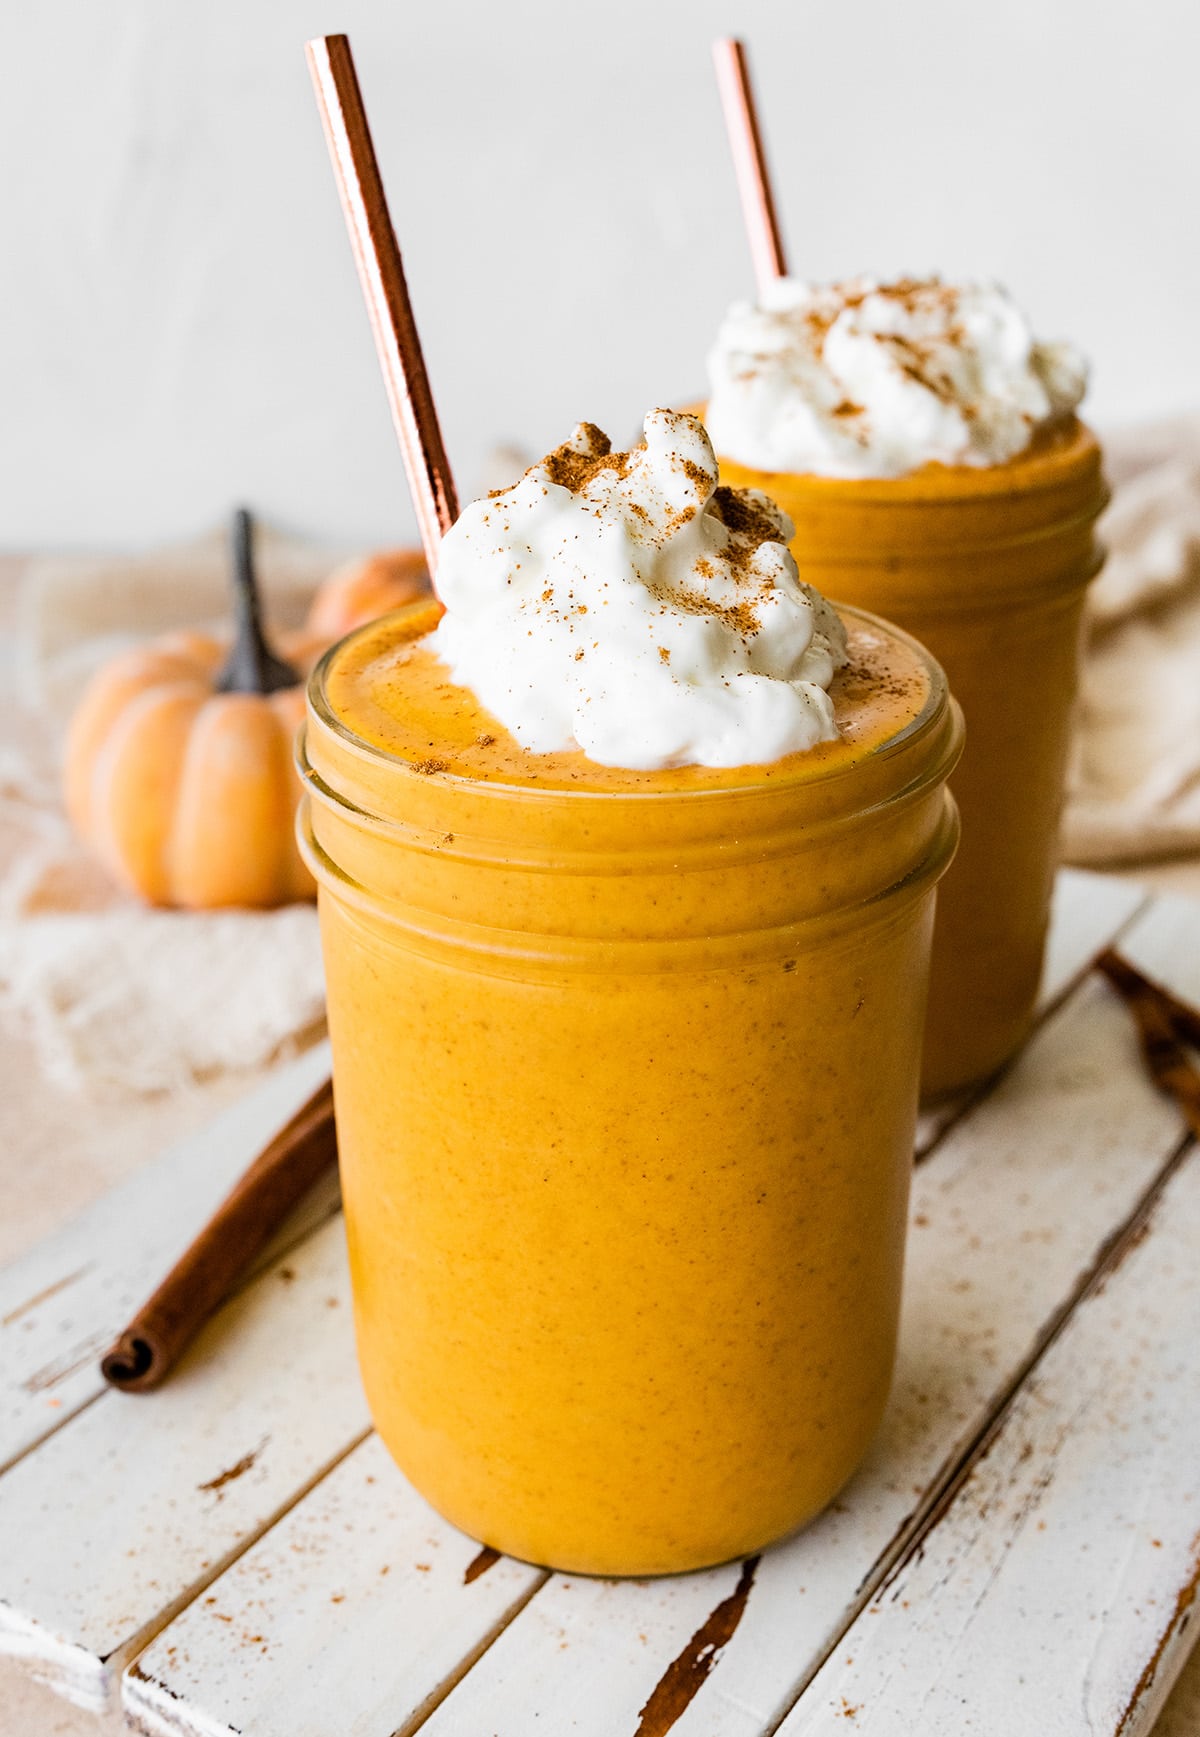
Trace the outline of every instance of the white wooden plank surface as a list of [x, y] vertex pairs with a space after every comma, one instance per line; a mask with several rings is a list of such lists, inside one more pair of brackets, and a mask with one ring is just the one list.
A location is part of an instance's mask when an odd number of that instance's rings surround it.
[[[1055, 881], [1050, 926], [1037, 1005], [1039, 1023], [1071, 988], [1098, 952], [1113, 941], [1150, 901], [1148, 893], [1134, 884], [1098, 874], [1068, 869], [1060, 871]], [[955, 1122], [979, 1093], [968, 1092], [920, 1112], [914, 1145], [918, 1159], [926, 1155], [946, 1129]]]
[[1149, 907], [1151, 900], [1147, 892], [1136, 884], [1085, 871], [1064, 869], [1057, 875], [1052, 901], [1051, 918], [1038, 1001], [1039, 1011], [1046, 1012], [1070, 988], [1095, 955], [1139, 913]]
[[[543, 1580], [545, 1572], [489, 1553], [439, 1518], [400, 1475], [377, 1437], [371, 1436], [204, 1596], [189, 1607], [129, 1670], [123, 1694], [127, 1712], [146, 1733], [212, 1737], [234, 1729], [280, 1737], [350, 1737], [408, 1727]], [[260, 1668], [267, 1659], [290, 1674], [294, 1691], [282, 1699], [273, 1673]]]
[[[911, 1254], [895, 1395], [878, 1442], [865, 1467], [832, 1508], [801, 1536], [763, 1556], [740, 1623], [670, 1728], [676, 1737], [753, 1737], [777, 1723], [868, 1587], [912, 1533], [915, 1518], [1004, 1397], [1043, 1335], [1054, 1326], [1110, 1235], [1133, 1214], [1179, 1142], [1181, 1119], [1143, 1076], [1128, 1015], [1099, 980], [1089, 980], [1045, 1026], [992, 1094], [949, 1133], [915, 1178]], [[605, 1737], [615, 1730], [652, 1737], [653, 1719], [638, 1733], [644, 1710], [719, 1602], [732, 1595], [741, 1571], [736, 1564], [708, 1575], [613, 1589], [555, 1575], [431, 1718], [427, 1737], [511, 1737], [543, 1730], [553, 1709], [556, 1730]], [[1136, 956], [1193, 999], [1200, 993], [1200, 906], [1173, 900], [1152, 908], [1136, 925]]]
[[[134, 1310], [147, 1297], [254, 1156], [330, 1072], [329, 1046], [323, 1043], [284, 1068], [194, 1136], [175, 1145], [65, 1226], [63, 1230], [0, 1272], [0, 1470], [104, 1391], [97, 1359]], [[336, 1206], [336, 1180], [331, 1174], [329, 1186], [315, 1189], [282, 1232], [274, 1251], [298, 1239]]]
[[1078, 1310], [1028, 1382], [938, 1524], [859, 1617], [782, 1727], [782, 1737], [834, 1737], [851, 1727], [858, 1737], [1010, 1737], [1014, 1732], [1053, 1737], [1135, 1737], [1153, 1722], [1187, 1653], [1200, 1567], [1200, 1160], [1194, 1149], [1121, 1267]]
[[366, 1430], [369, 1421], [353, 1351], [343, 1226], [340, 1216], [323, 1226], [227, 1304], [202, 1333], [168, 1384], [151, 1394], [127, 1395], [109, 1391], [0, 1478], [0, 1650], [26, 1657], [35, 1673], [81, 1705], [103, 1707], [126, 1660], [197, 1587], [207, 1582]]
[[[426, 1729], [439, 1737], [540, 1732], [637, 1733], [658, 1686], [687, 1678], [684, 1659], [695, 1636], [695, 1697], [670, 1728], [693, 1737], [755, 1737], [783, 1714], [854, 1608], [861, 1582], [876, 1576], [909, 1532], [928, 1491], [954, 1465], [1068, 1302], [1108, 1236], [1133, 1213], [1178, 1141], [1179, 1120], [1141, 1073], [1128, 1016], [1098, 980], [1089, 982], [1045, 1026], [1016, 1069], [950, 1133], [916, 1178], [911, 1264], [896, 1396], [871, 1461], [836, 1506], [802, 1536], [762, 1558], [736, 1629], [715, 1663], [700, 1631], [740, 1584], [740, 1565], [668, 1581], [617, 1584], [553, 1576], [436, 1711]], [[203, 1684], [204, 1736], [276, 1737], [304, 1713], [292, 1648], [227, 1661], [221, 1644], [189, 1612], [185, 1669], [177, 1622], [152, 1651], [164, 1732], [192, 1732], [188, 1711]], [[339, 1554], [336, 1573], [357, 1587], [353, 1618], [329, 1606], [331, 1578], [322, 1572], [292, 1588], [291, 1619], [302, 1629], [323, 1621], [322, 1669], [335, 1681], [352, 1682], [355, 1658], [391, 1647], [398, 1627], [387, 1605], [371, 1602], [369, 1573], [353, 1581], [353, 1563]], [[1180, 902], [1149, 913], [1131, 932], [1129, 951], [1187, 993], [1200, 994], [1200, 908]], [[236, 1624], [256, 1632], [252, 1572], [273, 1551], [273, 1534], [212, 1589]], [[386, 1696], [354, 1727], [354, 1737], [392, 1737]], [[382, 1494], [364, 1505], [362, 1525], [386, 1524]], [[419, 1695], [406, 1654], [395, 1661], [409, 1700]], [[1086, 958], [1114, 928], [1092, 926]], [[322, 1500], [318, 1490], [297, 1507], [289, 1525]], [[427, 1673], [431, 1695], [442, 1681], [440, 1665]]]

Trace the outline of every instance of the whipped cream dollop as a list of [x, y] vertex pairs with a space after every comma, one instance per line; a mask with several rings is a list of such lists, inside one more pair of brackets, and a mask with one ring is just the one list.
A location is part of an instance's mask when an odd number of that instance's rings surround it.
[[696, 417], [659, 409], [645, 416], [643, 446], [614, 453], [607, 437], [587, 423], [513, 485], [467, 507], [441, 543], [436, 586], [447, 613], [425, 642], [523, 746], [536, 753], [578, 748], [598, 764], [658, 770], [688, 764], [723, 767], [769, 762], [838, 736], [828, 687], [847, 654], [844, 628], [827, 601], [800, 580], [787, 544], [793, 525], [763, 493], [718, 487], [718, 467], [708, 436]]
[[863, 278], [820, 287], [785, 278], [770, 286], [763, 305], [737, 304], [728, 313], [709, 357], [711, 393], [705, 418], [717, 453], [752, 468], [847, 477], [886, 477], [906, 474], [929, 462], [984, 467], [1003, 463], [1026, 449], [1037, 430], [1073, 413], [1087, 389], [1087, 364], [1070, 344], [1036, 342], [1027, 320], [1003, 288], [991, 283], [951, 285], [934, 278], [883, 282]]

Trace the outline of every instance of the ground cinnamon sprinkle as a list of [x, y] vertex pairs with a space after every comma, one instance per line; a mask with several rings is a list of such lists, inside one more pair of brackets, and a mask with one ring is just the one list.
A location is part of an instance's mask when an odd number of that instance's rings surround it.
[[757, 632], [760, 625], [759, 617], [748, 602], [741, 602], [735, 605], [717, 607], [714, 611], [727, 625], [740, 634], [747, 637]]
[[919, 685], [917, 678], [888, 671], [885, 664], [850, 660], [837, 671], [834, 678], [834, 689], [849, 702], [857, 702], [875, 695], [903, 698], [916, 691]]
[[[953, 310], [957, 305], [957, 290], [936, 278], [926, 280], [904, 278], [891, 283], [869, 285], [854, 282], [833, 286], [825, 303], [800, 310], [814, 355], [819, 359], [823, 358], [826, 339], [830, 329], [843, 312], [859, 308], [870, 296], [899, 304], [909, 312], [933, 308]], [[954, 328], [941, 342], [960, 344], [964, 334]], [[851, 416], [855, 411], [838, 406], [831, 414], [838, 416]], [[882, 342], [888, 342], [892, 334], [876, 334]]]
[[715, 515], [732, 533], [748, 538], [757, 545], [763, 542], [786, 542], [785, 537], [775, 521], [767, 512], [748, 498], [744, 491], [735, 490], [720, 484], [712, 493], [710, 505]]
[[[657, 517], [640, 502], [628, 502], [629, 513], [649, 527], [654, 545], [668, 541], [707, 507], [730, 534], [717, 562], [701, 556], [693, 564], [698, 581], [715, 582], [723, 569], [742, 594], [731, 602], [718, 599], [702, 588], [650, 587], [662, 605], [716, 620], [746, 639], [756, 634], [762, 627], [757, 607], [773, 592], [772, 581], [756, 569], [756, 553], [763, 543], [784, 544], [786, 540], [770, 508], [739, 490], [713, 484], [713, 470], [676, 450], [670, 460], [695, 491], [696, 500], [673, 509], [662, 503]], [[594, 424], [580, 423], [569, 441], [556, 448], [535, 469], [551, 483], [579, 496], [600, 473], [610, 473], [615, 480], [625, 479], [645, 449], [644, 440], [627, 452], [613, 452], [610, 439]], [[587, 604], [576, 602], [572, 591], [561, 602], [553, 585], [544, 587], [539, 600], [573, 634], [576, 617], [587, 616]], [[656, 646], [662, 664], [670, 664], [672, 654], [666, 646]], [[572, 653], [575, 663], [584, 659], [582, 647]], [[423, 763], [419, 770], [442, 770], [431, 763]]]
[[748, 600], [735, 604], [722, 604], [706, 594], [684, 589], [655, 586], [651, 588], [654, 595], [662, 601], [689, 614], [708, 616], [719, 620], [734, 631], [747, 637], [759, 631], [760, 621], [751, 604]]
[[898, 334], [881, 335], [880, 341], [891, 353], [899, 368], [906, 376], [945, 402], [953, 402], [958, 394], [954, 383], [935, 363], [935, 358], [947, 349], [960, 345], [965, 335], [959, 327], [954, 327], [934, 341], [924, 342], [910, 339]]
[[577, 452], [570, 443], [561, 444], [543, 460], [541, 465], [551, 482], [577, 494], [601, 471], [612, 470], [621, 479], [628, 473], [633, 455], [629, 453], [612, 453], [610, 438], [591, 423], [582, 423], [580, 428], [590, 447], [590, 452]]

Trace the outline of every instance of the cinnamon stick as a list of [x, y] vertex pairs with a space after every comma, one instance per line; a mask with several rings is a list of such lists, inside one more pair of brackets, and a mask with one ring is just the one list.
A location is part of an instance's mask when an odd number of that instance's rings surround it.
[[1170, 1022], [1180, 1040], [1200, 1051], [1200, 1011], [1178, 997], [1166, 986], [1148, 978], [1113, 949], [1108, 949], [1097, 959], [1097, 966], [1109, 979], [1122, 995], [1129, 999], [1147, 995], [1154, 1000]]
[[1146, 1067], [1156, 1085], [1175, 1100], [1194, 1134], [1200, 1139], [1200, 1070], [1187, 1058], [1186, 1047], [1200, 1047], [1200, 1012], [1146, 976], [1113, 949], [1107, 949], [1096, 959], [1096, 966], [1127, 1004], [1137, 1025], [1139, 1040]]
[[156, 1387], [171, 1370], [203, 1324], [229, 1294], [293, 1208], [337, 1155], [331, 1080], [326, 1080], [252, 1163], [170, 1272], [101, 1359], [101, 1371], [108, 1384], [127, 1392], [142, 1392]]

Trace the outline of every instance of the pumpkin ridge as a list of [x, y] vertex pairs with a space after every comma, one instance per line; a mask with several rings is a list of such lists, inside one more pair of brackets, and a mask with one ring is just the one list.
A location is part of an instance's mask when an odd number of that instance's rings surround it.
[[155, 903], [172, 902], [165, 853], [173, 821], [173, 795], [193, 720], [205, 703], [205, 693], [200, 682], [163, 683], [135, 695], [116, 719], [93, 764], [91, 774], [91, 837], [95, 850], [120, 882]]
[[70, 819], [84, 838], [90, 836], [94, 814], [92, 774], [96, 757], [124, 711], [141, 694], [162, 686], [189, 683], [205, 687], [204, 675], [173, 659], [161, 661], [143, 649], [130, 651], [93, 677], [70, 723], [64, 753], [64, 799]]
[[[253, 571], [250, 517], [240, 512], [234, 522], [238, 629], [232, 636], [202, 626], [178, 629], [121, 653], [94, 675], [80, 698], [67, 737], [63, 782], [66, 806], [76, 829], [120, 884], [154, 903], [200, 908], [234, 905], [266, 908], [317, 893], [296, 839], [296, 812], [303, 792], [292, 749], [305, 709], [304, 676], [344, 619], [315, 632], [313, 620], [277, 641], [289, 662], [277, 659], [262, 633]], [[392, 550], [327, 580], [321, 603], [356, 617], [409, 602], [429, 591], [421, 553]]]
[[210, 695], [194, 721], [185, 758], [180, 770], [174, 823], [168, 854], [169, 870], [175, 901], [188, 908], [239, 905], [261, 908], [276, 904], [285, 874], [295, 800], [288, 736], [274, 707], [255, 694]]

